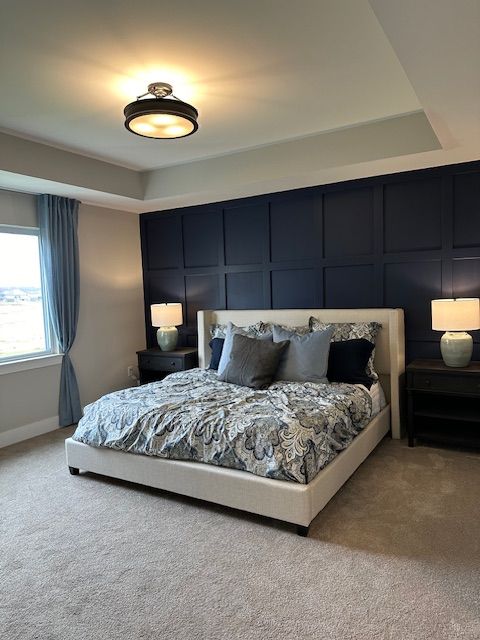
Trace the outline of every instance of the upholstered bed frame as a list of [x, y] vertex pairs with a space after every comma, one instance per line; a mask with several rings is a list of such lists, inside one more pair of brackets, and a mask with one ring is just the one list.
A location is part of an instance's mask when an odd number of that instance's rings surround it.
[[210, 355], [210, 325], [231, 322], [241, 326], [261, 320], [294, 326], [306, 324], [311, 315], [325, 322], [365, 322], [376, 321], [382, 324], [375, 352], [375, 366], [380, 378], [388, 404], [341, 453], [307, 485], [259, 477], [247, 472], [194, 462], [170, 460], [93, 447], [75, 441], [70, 438], [65, 441], [67, 462], [72, 475], [84, 470], [149, 486], [251, 512], [296, 524], [299, 535], [307, 535], [310, 523], [389, 431], [393, 438], [401, 438], [402, 388], [405, 364], [404, 359], [404, 332], [403, 309], [305, 309], [301, 310], [236, 310], [198, 311], [198, 324], [199, 363], [202, 368], [208, 366]]

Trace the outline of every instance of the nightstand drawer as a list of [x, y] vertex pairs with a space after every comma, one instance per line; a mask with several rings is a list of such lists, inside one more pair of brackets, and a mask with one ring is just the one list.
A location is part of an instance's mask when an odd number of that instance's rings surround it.
[[162, 351], [157, 348], [152, 348], [137, 352], [140, 377], [140, 383], [143, 384], [160, 381], [170, 374], [175, 372], [186, 371], [196, 366], [198, 362], [198, 352], [196, 348], [190, 347], [182, 347], [170, 352]]
[[183, 357], [154, 355], [156, 356], [139, 355], [139, 366], [144, 369], [155, 371], [170, 372], [179, 371], [183, 370]]
[[451, 375], [439, 375], [427, 373], [414, 373], [413, 378], [413, 385], [416, 390], [426, 390], [455, 393], [465, 393], [480, 394], [480, 381], [478, 377], [466, 375], [467, 376], [453, 374]]

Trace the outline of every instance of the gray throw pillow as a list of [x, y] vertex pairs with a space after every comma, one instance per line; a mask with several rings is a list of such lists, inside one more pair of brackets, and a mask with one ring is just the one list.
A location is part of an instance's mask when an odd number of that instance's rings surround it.
[[236, 333], [232, 339], [232, 347], [229, 361], [223, 373], [219, 375], [219, 379], [225, 382], [257, 389], [265, 388], [271, 383], [283, 354], [289, 348], [289, 341], [274, 342], [247, 337]]
[[324, 330], [299, 336], [293, 331], [289, 331], [275, 325], [273, 329], [273, 339], [275, 344], [286, 340], [290, 340], [290, 346], [282, 358], [276, 374], [275, 379], [288, 381], [305, 382], [328, 383], [327, 374], [330, 343], [334, 330], [332, 326]]
[[266, 340], [272, 342], [272, 335], [271, 331], [262, 332], [263, 323], [257, 323], [257, 324], [244, 327], [239, 327], [231, 322], [228, 322], [225, 334], [225, 340], [220, 360], [218, 366], [218, 373], [219, 375], [223, 373], [229, 361], [233, 343], [233, 336], [237, 334], [253, 338], [257, 338], [261, 340]]

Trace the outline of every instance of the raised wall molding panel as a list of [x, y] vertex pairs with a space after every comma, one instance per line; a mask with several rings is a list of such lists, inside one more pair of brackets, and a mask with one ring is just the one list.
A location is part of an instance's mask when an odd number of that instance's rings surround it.
[[[480, 297], [480, 161], [395, 174], [166, 211], [148, 213], [140, 215], [144, 280], [147, 344], [155, 347], [155, 331], [150, 325], [149, 304], [160, 302], [182, 302], [186, 324], [180, 328], [181, 345], [196, 346], [196, 313], [198, 309], [298, 308], [401, 307], [405, 309], [407, 346], [407, 358], [438, 358], [440, 334], [431, 330], [430, 300], [439, 297], [465, 296]], [[479, 332], [473, 332], [475, 344], [474, 358], [480, 359]]]

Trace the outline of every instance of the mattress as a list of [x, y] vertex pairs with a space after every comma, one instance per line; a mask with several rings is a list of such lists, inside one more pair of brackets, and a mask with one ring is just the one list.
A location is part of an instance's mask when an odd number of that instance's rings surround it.
[[371, 420], [374, 415], [374, 403], [379, 391], [368, 391], [363, 385], [278, 382], [264, 390], [257, 390], [221, 382], [215, 372], [201, 369], [172, 374], [161, 381], [108, 394], [85, 408], [85, 413], [72, 438], [93, 447], [105, 447], [138, 454], [199, 462], [243, 470], [260, 476], [306, 484], [342, 451]]

